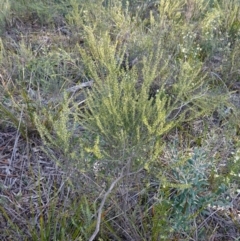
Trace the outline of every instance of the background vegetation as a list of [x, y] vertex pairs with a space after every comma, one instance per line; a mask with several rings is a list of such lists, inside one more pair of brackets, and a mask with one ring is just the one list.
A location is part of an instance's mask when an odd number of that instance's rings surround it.
[[78, 0], [30, 0], [0, 0], [0, 198], [0, 240], [184, 240], [239, 240], [240, 236], [240, 141], [239, 136], [240, 92], [240, 4], [238, 0], [131, 0], [96, 0], [92, 1]]

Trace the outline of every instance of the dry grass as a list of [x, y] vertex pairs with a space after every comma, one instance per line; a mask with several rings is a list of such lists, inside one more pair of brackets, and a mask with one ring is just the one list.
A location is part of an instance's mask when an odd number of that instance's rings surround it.
[[[101, 199], [105, 196], [104, 187], [97, 184], [99, 181], [97, 177], [92, 177], [79, 173], [77, 169], [71, 170], [67, 170], [57, 166], [55, 161], [51, 160], [42, 150], [43, 146], [39, 137], [32, 137], [30, 142], [23, 139], [15, 129], [8, 128], [0, 132], [1, 147], [0, 152], [0, 168], [1, 204], [0, 229], [5, 231], [1, 233], [1, 240], [35, 240], [41, 237], [40, 230], [45, 227], [46, 230], [54, 215], [55, 222], [62, 226], [61, 219], [65, 218], [71, 224], [69, 217], [77, 218], [78, 214], [74, 214], [74, 210], [78, 210], [73, 204], [76, 200], [80, 201], [81, 197], [89, 192], [88, 198], [91, 198], [93, 202]], [[121, 233], [121, 240], [140, 240], [142, 236], [150, 239], [151, 235], [149, 227], [144, 223], [151, 223], [158, 206], [157, 196], [159, 185], [154, 180], [149, 182], [148, 189], [145, 185], [148, 176], [145, 170], [139, 173], [133, 174], [126, 177], [120, 176], [122, 180], [118, 182], [108, 201], [104, 202], [105, 208], [101, 212], [101, 222], [112, 223], [109, 227], [109, 231], [113, 230], [112, 235], [112, 240], [118, 240]], [[230, 206], [209, 206], [205, 211], [198, 219], [196, 224], [196, 228], [191, 236], [196, 238], [193, 240], [199, 240], [198, 236], [204, 229], [209, 240], [233, 240], [239, 235], [240, 213], [240, 195], [236, 193], [232, 193], [231, 197], [227, 196], [219, 198], [231, 198]], [[208, 142], [209, 149], [211, 145], [213, 150], [209, 153], [215, 154], [220, 152], [226, 157], [228, 150], [227, 143], [224, 142], [216, 144]], [[182, 238], [173, 234], [172, 239], [183, 240], [190, 234], [183, 234]], [[165, 152], [166, 164], [168, 161], [167, 153], [171, 154], [171, 149]], [[54, 232], [54, 224], [50, 227], [50, 232]], [[68, 231], [74, 233], [74, 229], [69, 228]], [[69, 235], [67, 240], [75, 240]], [[60, 231], [62, 227], [57, 227], [56, 230]], [[170, 138], [176, 139], [176, 134]], [[36, 235], [35, 239], [32, 237], [34, 232]], [[141, 231], [139, 234], [139, 226], [141, 226]], [[98, 197], [93, 193], [99, 193]], [[74, 182], [74, 186], [69, 184]]]
[[[1, 141], [0, 165], [1, 173], [1, 204], [2, 208], [1, 217], [1, 229], [6, 231], [2, 232], [1, 240], [11, 240], [11, 236], [20, 240], [24, 240], [26, 236], [30, 236], [29, 228], [39, 228], [39, 220], [46, 215], [51, 207], [53, 200], [55, 200], [55, 208], [60, 208], [64, 203], [67, 195], [65, 185], [66, 181], [67, 183], [66, 173], [63, 171], [41, 151], [42, 147], [40, 142], [37, 138], [33, 138], [30, 143], [23, 139], [16, 130], [8, 128], [1, 131], [0, 135]], [[11, 229], [15, 227], [15, 232]]]

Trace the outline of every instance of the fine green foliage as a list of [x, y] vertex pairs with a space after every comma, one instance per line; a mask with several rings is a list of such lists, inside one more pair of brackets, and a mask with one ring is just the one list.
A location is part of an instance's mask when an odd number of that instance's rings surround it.
[[[193, 120], [212, 112], [219, 103], [224, 100], [223, 95], [220, 99], [209, 90], [209, 85], [206, 76], [201, 73], [202, 66], [200, 62], [190, 59], [184, 62], [179, 61], [174, 82], [170, 87], [168, 81], [172, 76], [173, 69], [171, 69], [170, 60], [165, 58], [166, 53], [163, 49], [163, 43], [160, 41], [156, 46], [157, 50], [154, 55], [150, 54], [146, 57], [142, 57], [141, 69], [134, 68], [126, 72], [121, 69], [121, 65], [116, 61], [116, 55], [120, 56], [120, 64], [125, 53], [125, 46], [119, 50], [117, 41], [112, 44], [109, 32], [104, 32], [100, 37], [95, 35], [94, 28], [85, 27], [87, 39], [88, 47], [80, 48], [79, 50], [89, 78], [96, 80], [93, 88], [89, 94], [87, 102], [88, 113], [83, 114], [83, 125], [92, 132], [100, 136], [101, 143], [105, 147], [100, 149], [104, 151], [103, 155], [97, 154], [99, 158], [104, 156], [117, 158], [131, 155], [138, 160], [142, 158], [146, 158], [143, 162], [154, 161], [161, 152], [163, 135], [167, 133], [176, 126], [183, 122]], [[157, 87], [155, 90], [155, 95], [151, 97], [151, 89], [154, 85], [157, 81]]]
[[0, 181], [0, 239], [7, 240], [212, 240], [216, 238], [226, 241], [228, 236], [239, 238], [239, 162], [240, 72], [240, 4], [238, 0], [133, 0], [96, 0], [92, 1], [78, 0], [29, 0], [0, 0]]

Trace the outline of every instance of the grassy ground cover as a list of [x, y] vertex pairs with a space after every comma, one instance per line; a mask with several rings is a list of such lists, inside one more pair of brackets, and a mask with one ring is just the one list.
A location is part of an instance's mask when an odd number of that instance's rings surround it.
[[240, 240], [240, 234], [240, 68], [240, 4], [238, 0], [131, 0], [96, 0], [92, 1], [78, 0], [67, 1], [63, 0], [12, 0], [0, 2], [0, 240], [155, 240]]

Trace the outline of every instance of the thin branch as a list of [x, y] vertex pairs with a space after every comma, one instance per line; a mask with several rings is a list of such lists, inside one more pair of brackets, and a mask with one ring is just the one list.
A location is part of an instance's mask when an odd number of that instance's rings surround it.
[[124, 177], [123, 172], [122, 172], [120, 176], [112, 183], [108, 190], [105, 194], [101, 202], [98, 213], [97, 222], [96, 227], [94, 232], [90, 238], [89, 241], [93, 241], [97, 235], [100, 229], [101, 219], [103, 208], [105, 203], [108, 196], [111, 192], [117, 183]]
[[93, 241], [96, 237], [100, 229], [101, 219], [102, 214], [104, 205], [108, 196], [111, 192], [115, 186], [123, 177], [135, 174], [140, 172], [144, 169], [142, 168], [135, 172], [126, 174], [123, 174], [126, 167], [126, 165], [122, 170], [122, 171], [119, 177], [115, 180], [114, 181], [111, 185], [108, 190], [105, 194], [101, 202], [100, 206], [98, 210], [97, 222], [96, 227], [94, 232], [90, 238], [89, 241]]
[[73, 92], [76, 92], [84, 88], [91, 87], [92, 87], [94, 82], [95, 81], [91, 80], [90, 81], [82, 83], [78, 85], [76, 85], [67, 89], [66, 92], [71, 92], [69, 93]]

